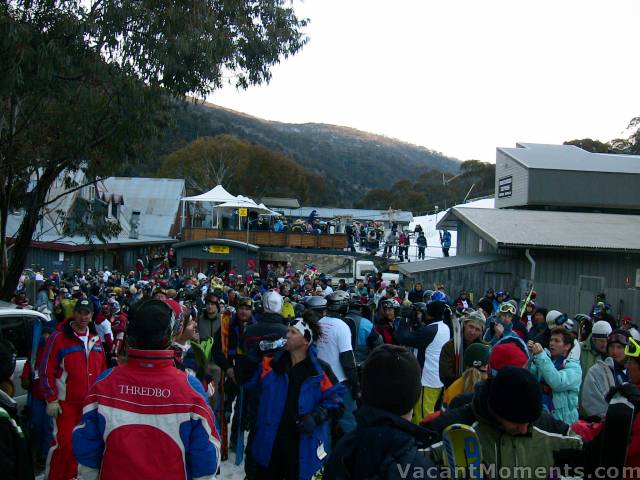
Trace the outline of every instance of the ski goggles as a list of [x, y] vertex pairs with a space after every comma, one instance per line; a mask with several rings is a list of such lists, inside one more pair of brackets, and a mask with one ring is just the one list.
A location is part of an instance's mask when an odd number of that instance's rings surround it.
[[625, 356], [637, 358], [640, 357], [640, 344], [634, 339], [630, 337], [628, 340], [629, 343], [625, 346], [625, 351], [624, 349]]
[[516, 311], [516, 309], [514, 305], [510, 303], [505, 302], [500, 305], [499, 309], [499, 313], [508, 313], [512, 315], [515, 315]]

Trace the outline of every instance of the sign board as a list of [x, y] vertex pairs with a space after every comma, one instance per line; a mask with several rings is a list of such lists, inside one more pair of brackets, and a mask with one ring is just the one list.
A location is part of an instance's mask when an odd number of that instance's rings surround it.
[[218, 254], [229, 254], [230, 252], [230, 246], [211, 245], [207, 248], [207, 253]]
[[499, 179], [498, 184], [498, 198], [504, 198], [512, 196], [512, 188], [513, 176], [506, 176], [508, 177], [503, 177]]
[[246, 217], [247, 215], [247, 208], [239, 208], [239, 216], [242, 217]]

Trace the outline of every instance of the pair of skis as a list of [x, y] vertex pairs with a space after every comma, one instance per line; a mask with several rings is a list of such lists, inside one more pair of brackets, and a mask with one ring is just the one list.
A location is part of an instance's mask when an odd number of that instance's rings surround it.
[[[219, 409], [219, 414], [221, 430], [221, 460], [228, 460], [229, 444], [229, 438], [228, 425], [225, 413], [225, 389], [226, 373], [221, 371]], [[244, 391], [241, 386], [236, 405], [238, 411], [237, 420], [237, 431], [232, 433], [232, 441], [236, 441], [235, 456], [235, 465], [241, 465], [244, 455], [244, 431], [242, 425], [242, 421], [244, 397]], [[232, 316], [231, 311], [225, 311], [221, 317], [221, 350], [225, 357], [228, 358], [229, 346], [229, 338]]]

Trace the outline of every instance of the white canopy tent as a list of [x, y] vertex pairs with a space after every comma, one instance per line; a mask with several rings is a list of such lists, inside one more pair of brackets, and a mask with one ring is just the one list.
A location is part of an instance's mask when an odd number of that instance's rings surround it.
[[[181, 225], [184, 229], [185, 216], [186, 202], [201, 203], [212, 203], [212, 218], [213, 216], [213, 209], [217, 205], [227, 202], [232, 202], [237, 200], [237, 197], [231, 194], [221, 185], [218, 185], [209, 191], [199, 195], [181, 198], [182, 204], [182, 220]], [[216, 215], [216, 229], [219, 224], [219, 209]]]

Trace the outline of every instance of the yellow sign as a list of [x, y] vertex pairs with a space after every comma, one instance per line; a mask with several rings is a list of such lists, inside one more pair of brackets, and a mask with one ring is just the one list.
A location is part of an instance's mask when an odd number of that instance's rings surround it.
[[247, 215], [247, 208], [239, 208], [239, 216], [242, 217], [246, 217]]
[[209, 253], [216, 254], [229, 254], [230, 252], [230, 247], [228, 246], [210, 245], [207, 250]]

